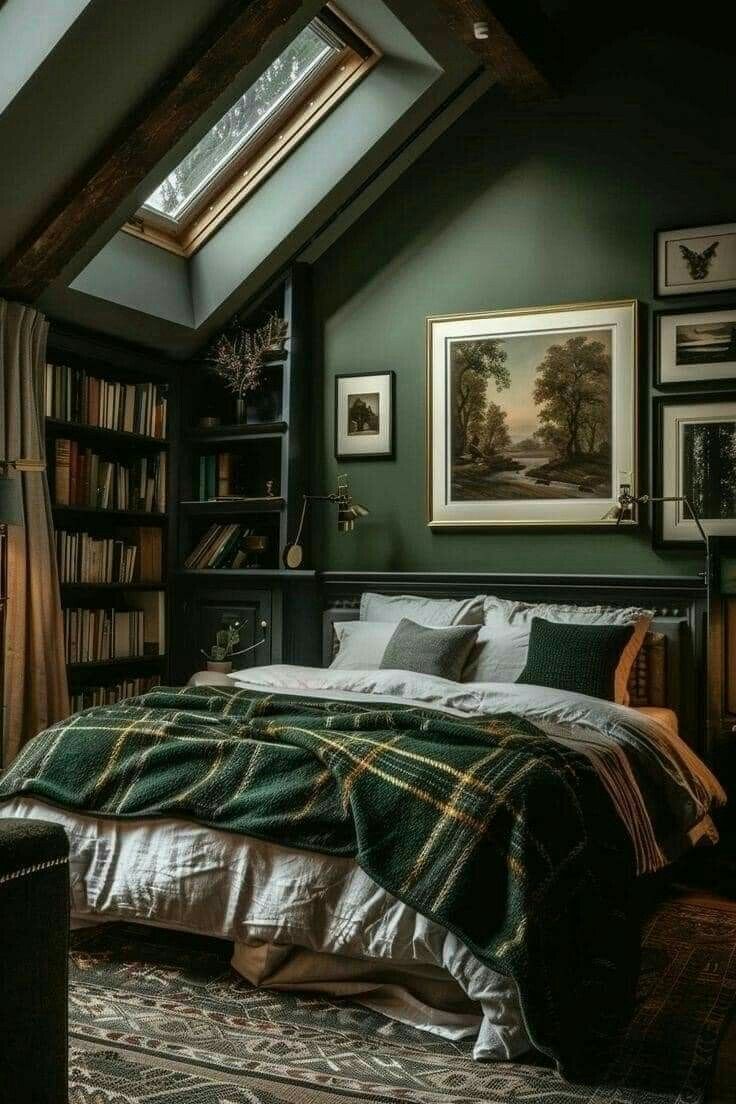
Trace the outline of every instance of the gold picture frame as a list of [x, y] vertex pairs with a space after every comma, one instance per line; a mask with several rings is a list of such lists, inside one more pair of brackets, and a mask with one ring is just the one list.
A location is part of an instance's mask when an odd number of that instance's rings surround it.
[[[639, 324], [639, 303], [635, 300], [619, 300], [427, 317], [427, 515], [429, 528], [440, 529], [553, 526], [610, 528], [616, 524], [610, 516], [623, 481], [637, 487]], [[586, 400], [587, 420], [584, 439], [592, 451], [564, 449], [553, 393], [558, 375], [563, 379], [575, 354], [591, 365], [586, 378], [600, 408], [607, 411], [593, 439], [593, 400]], [[487, 425], [468, 409], [467, 396], [475, 396]], [[474, 374], [486, 379], [484, 393]]]

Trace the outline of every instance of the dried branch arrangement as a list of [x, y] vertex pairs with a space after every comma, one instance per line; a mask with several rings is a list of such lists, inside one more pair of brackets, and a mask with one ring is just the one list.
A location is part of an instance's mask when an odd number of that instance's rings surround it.
[[245, 328], [239, 320], [235, 319], [227, 331], [214, 342], [207, 360], [209, 366], [225, 383], [229, 390], [241, 399], [248, 393], [258, 389], [262, 382], [262, 370], [268, 356], [281, 352], [288, 335], [289, 323], [274, 312], [263, 326], [251, 331]]

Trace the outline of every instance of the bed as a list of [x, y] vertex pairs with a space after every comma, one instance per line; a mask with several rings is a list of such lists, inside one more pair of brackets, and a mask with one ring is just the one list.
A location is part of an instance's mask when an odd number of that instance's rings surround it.
[[[636, 976], [636, 934], [626, 902], [634, 878], [660, 870], [689, 848], [717, 839], [711, 812], [726, 799], [720, 786], [678, 730], [678, 717], [666, 684], [676, 642], [683, 649], [682, 617], [671, 634], [672, 608], [650, 625], [628, 680], [629, 706], [557, 689], [504, 682], [461, 682], [401, 669], [346, 669], [279, 664], [240, 673], [232, 682], [153, 692], [118, 707], [86, 711], [28, 744], [0, 784], [0, 815], [51, 820], [67, 829], [72, 852], [72, 911], [78, 922], [123, 919], [220, 936], [234, 942], [233, 966], [255, 984], [348, 995], [389, 1016], [451, 1038], [472, 1038], [477, 1059], [513, 1059], [533, 1047], [550, 1056], [564, 1075], [578, 1078], [599, 1061], [628, 1009]], [[361, 604], [342, 599], [324, 611], [325, 661], [333, 660], [337, 624], [359, 618]]]

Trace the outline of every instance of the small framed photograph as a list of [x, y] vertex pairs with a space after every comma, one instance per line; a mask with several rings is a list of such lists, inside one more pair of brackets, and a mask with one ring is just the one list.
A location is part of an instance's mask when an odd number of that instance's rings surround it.
[[394, 371], [370, 374], [338, 375], [335, 380], [335, 457], [340, 460], [363, 459], [393, 459], [394, 453]]
[[[655, 397], [655, 445], [654, 450], [655, 496], [686, 498], [708, 535], [736, 535], [736, 390], [706, 397], [684, 395]], [[688, 543], [702, 547], [702, 541], [691, 512], [684, 502], [668, 502], [655, 506], [655, 542], [664, 547], [676, 547]]]
[[736, 289], [736, 223], [657, 232], [656, 238], [656, 295], [661, 296], [680, 295], [716, 291], [727, 291]]
[[655, 384], [660, 387], [676, 385], [698, 387], [705, 384], [736, 381], [736, 309], [725, 309], [714, 311], [663, 312], [656, 315]]

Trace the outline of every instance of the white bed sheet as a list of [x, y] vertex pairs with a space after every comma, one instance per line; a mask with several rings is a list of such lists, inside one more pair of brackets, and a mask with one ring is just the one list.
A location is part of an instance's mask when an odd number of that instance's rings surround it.
[[297, 969], [305, 978], [310, 970], [321, 980], [297, 984], [287, 972], [288, 986], [347, 995], [388, 1016], [450, 1039], [475, 1038], [474, 1058], [508, 1060], [530, 1049], [515, 984], [481, 964], [452, 933], [415, 912], [381, 888], [351, 859], [289, 849], [274, 844], [173, 819], [118, 821], [77, 814], [53, 807], [28, 796], [0, 804], [0, 815], [55, 822], [65, 828], [71, 843], [71, 913], [76, 920], [125, 920], [220, 937], [235, 942], [232, 965], [252, 982], [274, 986], [272, 963], [280, 948], [303, 948], [309, 952], [341, 956], [342, 968], [325, 977], [318, 961], [303, 955]]

